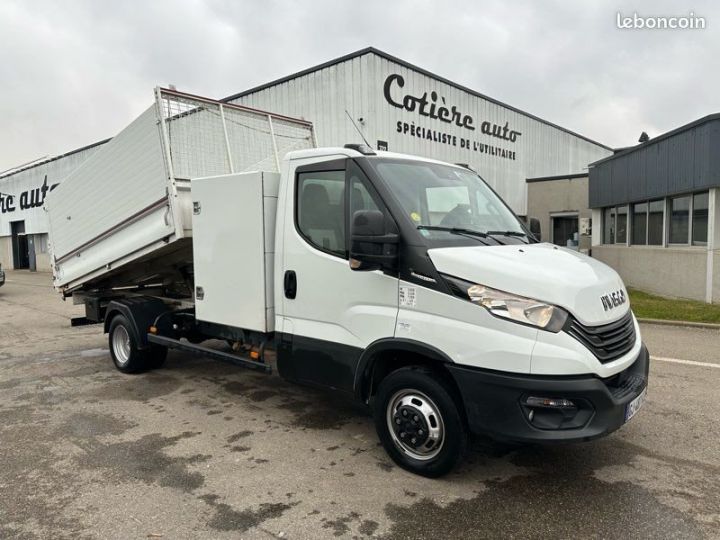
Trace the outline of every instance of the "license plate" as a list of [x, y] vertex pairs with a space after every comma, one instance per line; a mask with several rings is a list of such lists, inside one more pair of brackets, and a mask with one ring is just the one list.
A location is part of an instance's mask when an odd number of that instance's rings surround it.
[[647, 390], [647, 386], [641, 393], [641, 394], [626, 405], [625, 414], [625, 422], [629, 421], [640, 409], [644, 403], [646, 398]]

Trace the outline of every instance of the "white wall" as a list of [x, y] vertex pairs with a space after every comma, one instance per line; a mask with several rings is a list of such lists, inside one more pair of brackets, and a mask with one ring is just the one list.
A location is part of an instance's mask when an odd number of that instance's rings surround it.
[[[362, 117], [361, 129], [373, 147], [379, 140], [388, 141], [388, 150], [430, 157], [456, 163], [466, 163], [479, 172], [519, 214], [524, 215], [527, 209], [526, 178], [586, 172], [588, 164], [611, 154], [610, 150], [509, 108], [477, 96], [373, 53], [368, 53], [239, 98], [233, 102], [313, 121], [318, 141], [321, 146], [333, 146], [362, 141], [345, 113], [346, 109], [356, 121]], [[401, 103], [406, 95], [419, 97], [426, 93], [431, 104], [431, 92], [437, 92], [436, 108], [443, 104], [448, 108], [455, 106], [462, 115], [470, 115], [474, 130], [421, 115], [392, 105], [384, 97], [384, 88], [388, 77], [395, 74], [402, 76], [405, 84], [401, 89], [396, 81], [388, 88], [391, 101]], [[454, 144], [431, 141], [398, 131], [398, 122], [402, 132], [406, 126], [423, 128], [454, 137]], [[514, 142], [482, 133], [483, 122], [520, 132]], [[487, 145], [514, 155], [514, 159], [479, 151]]]

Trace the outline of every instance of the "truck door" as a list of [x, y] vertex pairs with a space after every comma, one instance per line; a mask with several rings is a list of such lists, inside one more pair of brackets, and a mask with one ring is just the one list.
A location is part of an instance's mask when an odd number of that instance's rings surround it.
[[335, 388], [344, 391], [352, 391], [356, 367], [362, 351], [376, 339], [393, 337], [398, 311], [398, 278], [379, 271], [352, 271], [348, 259], [350, 223], [353, 212], [364, 209], [387, 211], [362, 171], [350, 158], [296, 167], [286, 189], [284, 232], [282, 299], [283, 330], [278, 349], [278, 369], [284, 378]]

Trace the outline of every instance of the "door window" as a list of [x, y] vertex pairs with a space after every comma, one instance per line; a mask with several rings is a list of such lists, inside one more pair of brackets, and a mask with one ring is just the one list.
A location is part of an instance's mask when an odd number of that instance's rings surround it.
[[314, 247], [334, 255], [346, 258], [345, 221], [346, 221], [344, 195], [345, 189], [345, 170], [333, 171], [311, 172], [298, 174], [296, 193], [296, 204], [297, 227], [302, 236]]

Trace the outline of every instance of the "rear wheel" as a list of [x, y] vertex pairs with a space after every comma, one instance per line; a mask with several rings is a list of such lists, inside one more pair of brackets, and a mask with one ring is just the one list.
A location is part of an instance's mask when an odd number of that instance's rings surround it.
[[390, 374], [380, 383], [374, 405], [374, 419], [379, 438], [390, 457], [400, 466], [417, 474], [429, 477], [439, 477], [449, 472], [463, 457], [467, 444], [467, 431], [455, 397], [455, 389], [439, 375], [428, 369], [420, 367], [401, 368]]
[[116, 315], [111, 322], [109, 329], [109, 347], [113, 361], [117, 369], [124, 373], [137, 373], [151, 367], [147, 352], [139, 349], [130, 323], [126, 317], [122, 315]]

